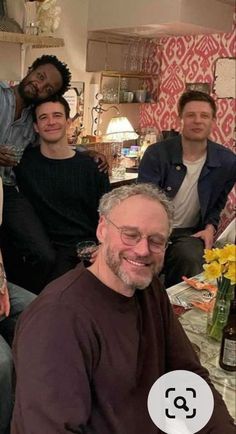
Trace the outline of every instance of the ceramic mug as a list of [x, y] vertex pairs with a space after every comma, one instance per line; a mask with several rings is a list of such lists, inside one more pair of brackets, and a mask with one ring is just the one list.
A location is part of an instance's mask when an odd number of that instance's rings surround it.
[[147, 100], [146, 99], [147, 91], [143, 89], [139, 90], [136, 90], [135, 92], [135, 96], [136, 102], [143, 103]]
[[133, 92], [129, 91], [124, 91], [123, 94], [123, 101], [129, 103], [133, 102], [134, 94]]

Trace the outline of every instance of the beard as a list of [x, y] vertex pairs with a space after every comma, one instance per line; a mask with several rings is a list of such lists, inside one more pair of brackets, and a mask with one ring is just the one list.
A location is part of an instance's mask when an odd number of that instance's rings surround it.
[[[135, 277], [122, 268], [122, 253], [118, 254], [113, 251], [108, 246], [105, 252], [106, 263], [112, 272], [127, 286], [134, 290], [137, 289], [142, 290], [148, 287], [152, 281], [154, 276], [159, 273], [162, 268], [163, 260], [155, 264], [149, 265], [149, 273], [144, 273], [140, 269], [140, 275], [138, 272]], [[132, 260], [143, 261], [148, 258], [140, 257], [136, 256], [134, 259], [132, 256]]]
[[18, 90], [21, 97], [27, 106], [28, 105], [33, 104], [38, 102], [41, 99], [39, 98], [38, 97], [36, 89], [35, 91], [35, 95], [34, 93], [30, 93], [26, 91], [26, 86], [32, 82], [28, 81], [27, 76], [19, 83], [18, 88]]

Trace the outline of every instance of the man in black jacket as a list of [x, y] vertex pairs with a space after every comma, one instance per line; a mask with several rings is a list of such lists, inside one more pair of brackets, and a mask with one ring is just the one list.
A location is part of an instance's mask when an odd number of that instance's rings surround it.
[[164, 272], [166, 288], [181, 281], [183, 275], [190, 277], [200, 273], [202, 269], [204, 248], [210, 249], [213, 245], [214, 237], [220, 218], [220, 214], [224, 207], [229, 193], [236, 181], [236, 156], [228, 149], [223, 146], [208, 140], [216, 115], [216, 106], [212, 97], [207, 94], [197, 91], [190, 91], [182, 95], [178, 104], [178, 110], [181, 123], [181, 135], [148, 147], [140, 163], [138, 179], [139, 182], [151, 182], [163, 189], [171, 199], [175, 208], [174, 219], [174, 227], [171, 238], [172, 243], [166, 251]]

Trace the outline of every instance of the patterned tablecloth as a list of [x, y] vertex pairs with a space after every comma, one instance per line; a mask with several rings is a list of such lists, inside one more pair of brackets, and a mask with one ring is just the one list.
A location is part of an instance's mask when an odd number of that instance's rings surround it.
[[[219, 366], [220, 343], [206, 336], [207, 313], [195, 308], [193, 308], [178, 317], [185, 331], [192, 343], [196, 344], [200, 349], [200, 358], [202, 365], [208, 369], [212, 382], [216, 388], [221, 394], [225, 402], [230, 413], [236, 422], [236, 373], [223, 370]], [[190, 302], [191, 298], [199, 296], [197, 291], [191, 288], [184, 282], [167, 289], [168, 294], [171, 302], [175, 304], [177, 300], [182, 300], [186, 303]]]

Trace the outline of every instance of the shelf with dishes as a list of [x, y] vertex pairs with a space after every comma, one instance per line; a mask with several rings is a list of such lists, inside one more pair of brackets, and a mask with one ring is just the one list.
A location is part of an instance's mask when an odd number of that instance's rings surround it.
[[159, 93], [159, 75], [156, 75], [144, 73], [133, 73], [113, 71], [102, 71], [100, 79], [100, 91], [103, 96], [103, 103], [110, 104], [153, 103], [157, 102]]

